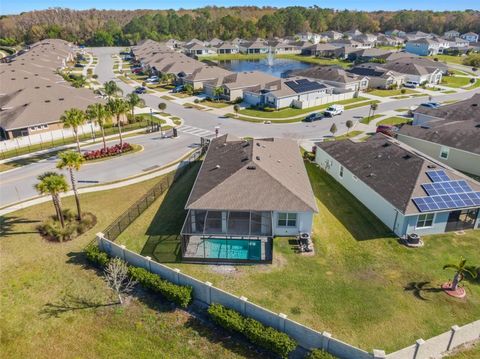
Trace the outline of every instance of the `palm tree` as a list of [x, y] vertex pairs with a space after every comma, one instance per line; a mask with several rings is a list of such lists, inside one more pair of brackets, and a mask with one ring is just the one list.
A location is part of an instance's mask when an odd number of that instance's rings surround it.
[[78, 215], [77, 216], [79, 222], [82, 218], [79, 196], [78, 195], [75, 177], [73, 170], [79, 171], [81, 165], [85, 162], [85, 158], [80, 154], [76, 152], [72, 151], [67, 151], [59, 154], [59, 160], [57, 164], [57, 168], [62, 169], [67, 168], [69, 172], [70, 176], [71, 183], [72, 189], [74, 193]]
[[120, 94], [120, 95], [124, 93], [123, 92], [120, 87], [119, 87], [115, 81], [111, 80], [112, 81], [105, 82], [103, 87], [105, 93], [109, 98], [114, 97]]
[[68, 185], [64, 176], [55, 172], [45, 172], [36, 178], [40, 181], [33, 187], [41, 194], [51, 194], [57, 217], [61, 224], [62, 228], [64, 227], [64, 220], [61, 206], [61, 202], [59, 194], [68, 190]]
[[372, 110], [371, 117], [373, 117], [376, 110], [377, 110], [378, 106], [376, 103], [371, 103], [370, 108], [371, 112]]
[[132, 116], [132, 120], [134, 120], [135, 119], [134, 110], [135, 107], [141, 105], [145, 106], [145, 102], [144, 99], [140, 98], [134, 91], [126, 96], [126, 100], [130, 108]]
[[125, 100], [118, 98], [111, 98], [107, 103], [107, 107], [109, 112], [112, 116], [116, 116], [117, 124], [119, 132], [120, 147], [121, 146], [123, 145], [123, 141], [121, 129], [121, 124], [120, 117], [125, 114], [129, 112], [129, 106]]
[[240, 110], [240, 106], [237, 104], [236, 103], [233, 107], [234, 111], [236, 115], [236, 117], [238, 117], [238, 113]]
[[447, 264], [443, 266], [443, 269], [453, 269], [455, 272], [452, 283], [451, 284], [451, 288], [449, 288], [453, 291], [457, 291], [458, 285], [464, 278], [466, 273], [467, 274], [468, 274], [475, 278], [477, 277], [477, 273], [470, 268], [466, 266], [466, 259], [462, 256], [458, 264]]
[[105, 105], [100, 103], [96, 103], [88, 106], [86, 112], [86, 117], [91, 121], [95, 121], [99, 126], [101, 130], [102, 134], [103, 147], [106, 149], [105, 130], [104, 128], [107, 120], [109, 120], [110, 116], [111, 116], [108, 111]]
[[188, 83], [183, 86], [184, 93], [185, 92], [190, 95], [193, 95], [194, 91], [194, 89], [192, 85]]
[[350, 130], [353, 126], [353, 121], [351, 120], [347, 120], [346, 122], [347, 132], [347, 137], [348, 135]]
[[78, 152], [81, 153], [78, 134], [78, 128], [85, 123], [86, 118], [85, 114], [82, 110], [75, 108], [70, 109], [65, 111], [64, 115], [62, 115], [61, 120], [65, 128], [72, 128], [76, 139], [77, 149]]

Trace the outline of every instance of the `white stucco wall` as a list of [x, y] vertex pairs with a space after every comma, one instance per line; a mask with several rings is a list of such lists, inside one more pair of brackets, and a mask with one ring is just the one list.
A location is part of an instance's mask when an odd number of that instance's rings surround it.
[[295, 227], [284, 227], [278, 226], [278, 217], [280, 212], [273, 212], [272, 218], [273, 220], [273, 232], [274, 236], [297, 236], [300, 232], [304, 232], [311, 233], [313, 224], [313, 212], [293, 212], [297, 214], [297, 222]]

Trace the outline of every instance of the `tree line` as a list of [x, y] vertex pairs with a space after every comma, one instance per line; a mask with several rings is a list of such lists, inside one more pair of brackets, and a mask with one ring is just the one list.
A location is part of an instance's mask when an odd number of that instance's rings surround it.
[[382, 32], [393, 29], [430, 32], [441, 34], [448, 30], [455, 29], [461, 32], [480, 32], [480, 11], [474, 10], [437, 12], [408, 10], [394, 11], [377, 11], [373, 12], [327, 9], [314, 6], [309, 8], [295, 6], [279, 9], [268, 7], [209, 7], [192, 10], [94, 10], [52, 9], [28, 12], [18, 15], [4, 16], [0, 18], [0, 41], [8, 44], [31, 43], [47, 38], [60, 38], [80, 44], [96, 46], [130, 45], [144, 39], [163, 40], [173, 38], [184, 40], [195, 38], [205, 40], [217, 37], [224, 40], [229, 40], [237, 37], [249, 39], [259, 37], [267, 38], [290, 36], [303, 31], [321, 32], [329, 30], [344, 31], [358, 29], [363, 32]]

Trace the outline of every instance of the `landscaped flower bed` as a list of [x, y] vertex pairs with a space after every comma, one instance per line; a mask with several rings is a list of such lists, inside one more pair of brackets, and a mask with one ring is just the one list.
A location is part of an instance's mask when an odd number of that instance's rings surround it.
[[123, 145], [118, 144], [114, 146], [109, 147], [90, 151], [83, 153], [85, 160], [94, 160], [106, 157], [115, 156], [123, 153], [128, 152], [133, 150], [133, 146], [131, 144], [127, 143], [123, 143]]

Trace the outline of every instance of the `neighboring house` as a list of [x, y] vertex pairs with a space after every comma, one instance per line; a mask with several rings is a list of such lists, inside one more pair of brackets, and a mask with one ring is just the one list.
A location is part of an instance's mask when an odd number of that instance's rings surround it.
[[247, 54], [265, 54], [269, 52], [269, 47], [264, 41], [256, 40], [257, 41], [240, 43], [239, 46], [240, 52]]
[[308, 56], [312, 56], [329, 58], [333, 58], [340, 57], [344, 53], [343, 48], [333, 45], [329, 43], [320, 43], [313, 45], [309, 46], [302, 49], [302, 54]]
[[219, 87], [223, 90], [221, 97], [228, 101], [234, 101], [244, 98], [244, 91], [251, 91], [259, 89], [265, 89], [267, 84], [274, 84], [278, 83], [280, 79], [262, 72], [253, 71], [249, 72], [245, 72], [233, 73], [225, 76], [221, 76], [211, 81], [204, 83], [204, 90], [207, 96], [215, 97], [215, 89]]
[[216, 53], [216, 51], [214, 51], [210, 48], [203, 45], [204, 44], [199, 44], [195, 42], [194, 42], [184, 46], [185, 53], [196, 56], [205, 56], [207, 55]]
[[[448, 41], [445, 40], [445, 43], [441, 43], [436, 40], [429, 38], [419, 38], [421, 39], [410, 40], [406, 42], [405, 47], [405, 52], [423, 56], [428, 56], [435, 55], [443, 53], [443, 49], [448, 48]], [[446, 44], [446, 46], [442, 46]]]
[[323, 33], [319, 34], [325, 38], [327, 38], [330, 40], [336, 40], [341, 39], [343, 38], [343, 34], [340, 32], [335, 31], [331, 30], [330, 31], [322, 32]]
[[398, 58], [397, 60], [389, 61], [381, 65], [384, 68], [405, 75], [405, 81], [416, 82], [420, 84], [426, 83], [427, 84], [440, 84], [443, 76], [443, 71], [437, 66], [437, 62], [431, 61], [427, 59], [428, 63], [424, 63], [419, 59], [406, 57], [404, 58]]
[[291, 43], [284, 41], [271, 41], [273, 42], [268, 42], [268, 46], [274, 54], [300, 54], [302, 50], [301, 45], [295, 43]]
[[467, 32], [469, 33], [462, 34], [460, 37], [463, 39], [467, 40], [467, 41], [475, 43], [479, 41], [479, 35], [475, 33], [471, 32]]
[[326, 84], [345, 91], [358, 91], [367, 89], [369, 80], [368, 77], [358, 75], [351, 73], [340, 67], [336, 66], [319, 66], [291, 72], [292, 76], [306, 77], [311, 79], [320, 80]]
[[398, 47], [403, 46], [404, 42], [404, 40], [403, 39], [399, 37], [386, 35], [381, 34], [377, 37], [376, 44], [376, 45], [383, 46], [393, 46]]
[[235, 54], [239, 52], [239, 48], [238, 45], [235, 45], [229, 42], [223, 42], [223, 43], [217, 46], [216, 49], [217, 54], [221, 55], [224, 54]]
[[207, 262], [272, 262], [272, 242], [274, 236], [295, 236], [300, 233], [312, 233], [313, 216], [318, 210], [316, 202], [297, 142], [291, 140], [278, 138], [243, 140], [230, 135], [223, 135], [211, 141], [186, 204], [187, 215], [182, 230], [182, 259], [186, 261]]
[[[9, 63], [0, 63], [0, 140], [4, 140], [50, 132], [43, 138], [53, 139], [53, 131], [64, 129], [60, 119], [65, 111], [74, 107], [84, 110], [91, 104], [103, 101], [94, 94], [92, 90], [85, 88], [74, 88], [57, 73], [58, 70], [73, 62], [75, 55], [79, 50], [70, 43], [59, 39], [49, 39], [40, 41], [29, 46], [28, 50], [19, 52]], [[90, 124], [82, 126], [82, 130], [90, 128]]]
[[209, 41], [208, 41], [207, 45], [213, 47], [217, 47], [223, 43], [223, 41], [217, 38], [214, 38]]
[[352, 38], [355, 40], [364, 43], [370, 43], [375, 44], [377, 40], [378, 36], [374, 34], [369, 33], [365, 33], [363, 34], [357, 35]]
[[309, 32], [305, 32], [303, 33], [299, 33], [294, 36], [300, 41], [308, 41], [314, 44], [318, 44], [320, 41], [328, 39], [328, 37], [318, 34]]
[[449, 30], [444, 33], [444, 37], [448, 39], [452, 39], [456, 38], [460, 36], [460, 32], [459, 32], [455, 30]]
[[397, 139], [437, 160], [442, 162], [460, 171], [480, 176], [480, 93], [468, 99], [434, 109], [421, 106], [414, 111], [414, 118], [413, 125], [403, 126], [398, 133]]
[[361, 32], [357, 29], [353, 30], [347, 31], [343, 33], [344, 37], [349, 38], [347, 39], [352, 39], [359, 36], [363, 34], [362, 32]]
[[449, 47], [443, 51], [445, 52], [443, 53], [450, 53], [455, 51], [458, 52], [466, 53], [468, 51], [470, 43], [466, 40], [459, 37], [455, 37], [457, 38], [452, 38], [448, 39]]
[[369, 80], [368, 84], [369, 88], [376, 89], [376, 88], [385, 89], [389, 89], [393, 87], [399, 87], [403, 84], [405, 76], [402, 74], [383, 68], [382, 64], [372, 63], [366, 63], [355, 66], [348, 71], [351, 73], [361, 77], [368, 77]]
[[420, 31], [414, 31], [416, 32], [412, 32], [406, 33], [404, 37], [405, 37], [407, 41], [411, 41], [420, 39], [425, 38], [430, 38], [434, 35], [431, 34], [428, 34], [424, 32]]
[[192, 85], [195, 90], [200, 90], [204, 88], [204, 84], [216, 80], [217, 78], [227, 76], [234, 73], [227, 70], [217, 66], [204, 66], [194, 70], [192, 73], [183, 78], [183, 83]]
[[480, 227], [479, 209], [480, 205], [480, 183], [446, 166], [433, 161], [419, 152], [382, 134], [376, 134], [365, 142], [337, 141], [318, 143], [316, 147], [316, 162], [373, 213], [396, 235], [403, 236], [414, 233], [424, 235], [471, 229]]
[[385, 33], [387, 36], [391, 36], [403, 38], [406, 36], [406, 32], [396, 29], [392, 30], [389, 30], [385, 31]]
[[[324, 99], [333, 93], [333, 88], [325, 84], [304, 78], [289, 78], [275, 81], [275, 82], [266, 84], [264, 88], [258, 88], [244, 92], [244, 101], [251, 105], [259, 105], [266, 106], [278, 109], [289, 107], [306, 108], [316, 105], [319, 99]], [[327, 99], [324, 103], [329, 102]]]
[[356, 49], [371, 48], [373, 44], [369, 43], [365, 44], [351, 39], [338, 39], [340, 40], [336, 40], [330, 41], [330, 44], [336, 46], [340, 47]]
[[392, 51], [375, 48], [371, 48], [367, 49], [362, 49], [353, 51], [348, 54], [348, 60], [350, 61], [361, 62], [371, 61], [375, 59], [382, 59], [386, 57], [388, 57], [388, 55], [392, 53]]

